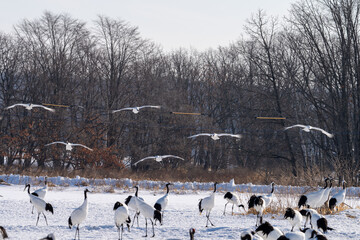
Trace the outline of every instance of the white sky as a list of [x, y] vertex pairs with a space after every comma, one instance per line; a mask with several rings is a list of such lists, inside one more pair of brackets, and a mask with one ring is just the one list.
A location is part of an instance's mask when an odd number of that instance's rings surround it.
[[181, 47], [188, 48], [193, 48], [201, 51], [210, 48], [215, 48], [219, 46], [226, 46], [230, 43], [236, 41], [243, 34], [244, 25], [249, 18], [260, 9], [264, 10], [268, 15], [277, 16], [281, 17], [287, 15], [292, 3], [298, 2], [295, 0], [101, 0], [6, 0], [1, 2], [0, 27], [0, 31], [8, 33], [12, 32], [12, 27], [20, 22], [24, 19], [32, 20], [41, 17], [45, 11], [49, 11], [53, 13], [68, 13], [74, 18], [82, 20], [91, 25], [98, 15], [104, 15], [116, 19], [120, 19], [129, 23], [130, 25], [139, 27], [140, 34], [144, 38], [149, 39], [162, 46], [167, 52]]

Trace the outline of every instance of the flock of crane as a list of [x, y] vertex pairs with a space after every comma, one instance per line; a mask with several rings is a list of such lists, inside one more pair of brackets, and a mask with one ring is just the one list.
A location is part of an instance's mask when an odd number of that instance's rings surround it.
[[[257, 215], [256, 222], [254, 231], [241, 232], [241, 240], [261, 239], [270, 240], [296, 240], [315, 239], [322, 240], [327, 239], [325, 235], [328, 230], [334, 230], [329, 227], [325, 216], [321, 215], [316, 209], [327, 205], [331, 211], [338, 210], [339, 205], [344, 202], [346, 195], [346, 181], [342, 181], [342, 189], [334, 195], [330, 197], [332, 186], [332, 178], [325, 178], [325, 186], [317, 191], [308, 193], [300, 196], [298, 203], [298, 210], [294, 208], [287, 208], [284, 214], [284, 218], [288, 220], [292, 228], [290, 232], [284, 234], [281, 230], [273, 226], [268, 222], [263, 222], [263, 214], [265, 209], [270, 207], [274, 197], [275, 187], [275, 183], [271, 183], [271, 192], [267, 195], [252, 195], [247, 203], [248, 210], [254, 209]], [[145, 202], [144, 199], [138, 196], [138, 186], [133, 187], [136, 189], [135, 194], [127, 197], [123, 203], [118, 201], [114, 205], [114, 219], [118, 232], [119, 239], [123, 238], [124, 224], [130, 232], [130, 224], [134, 225], [136, 220], [139, 227], [139, 223], [138, 219], [140, 214], [145, 218], [145, 237], [148, 236], [147, 226], [150, 221], [152, 228], [152, 237], [155, 236], [154, 226], [157, 220], [162, 226], [164, 219], [164, 211], [166, 210], [169, 200], [169, 188], [172, 184], [167, 182], [165, 195], [158, 199], [153, 206]], [[48, 212], [54, 214], [53, 206], [44, 200], [48, 190], [47, 177], [45, 177], [45, 186], [33, 192], [30, 189], [30, 184], [26, 184], [25, 189], [27, 192], [31, 203], [33, 207], [37, 212], [37, 218], [36, 225], [38, 225], [40, 215], [43, 215], [46, 223], [48, 225], [45, 213]], [[84, 191], [84, 200], [81, 206], [72, 211], [68, 219], [68, 224], [69, 228], [76, 227], [75, 239], [80, 239], [80, 226], [87, 217], [88, 211], [88, 199], [86, 194], [90, 192], [87, 188]], [[210, 224], [214, 226], [210, 219], [210, 214], [215, 205], [215, 195], [217, 191], [217, 183], [215, 182], [213, 191], [210, 196], [200, 199], [198, 203], [198, 207], [200, 214], [204, 211], [206, 212], [206, 228]], [[232, 215], [234, 212], [234, 206], [245, 208], [236, 192], [226, 192], [223, 198], [227, 201], [225, 205], [223, 215], [225, 215], [227, 205], [232, 203]], [[5, 229], [0, 226], [0, 238], [6, 239], [8, 236]], [[56, 236], [52, 233], [42, 239], [54, 240]], [[195, 229], [189, 229], [190, 239], [194, 239]], [[135, 211], [133, 219], [131, 221], [129, 208]], [[310, 228], [305, 227], [309, 221]]]
[[[271, 183], [272, 189], [271, 194], [258, 196], [252, 195], [248, 202], [248, 209], [254, 209], [257, 213], [256, 230], [252, 232], [243, 232], [240, 239], [262, 239], [277, 240], [288, 239], [292, 240], [303, 239], [327, 239], [324, 235], [327, 231], [332, 229], [327, 226], [327, 222], [324, 216], [319, 214], [314, 208], [319, 208], [328, 200], [332, 184], [332, 180], [327, 178], [323, 189], [304, 195], [300, 197], [298, 207], [305, 207], [300, 211], [290, 208], [287, 209], [284, 217], [290, 220], [293, 231], [295, 227], [300, 231], [288, 233], [284, 235], [280, 230], [273, 226], [268, 222], [263, 223], [263, 213], [266, 208], [270, 206], [273, 196], [275, 183]], [[145, 238], [147, 235], [147, 230], [148, 220], [152, 224], [153, 236], [155, 236], [154, 225], [157, 220], [161, 225], [163, 222], [163, 215], [169, 200], [169, 189], [170, 183], [166, 184], [167, 191], [165, 195], [156, 202], [154, 206], [149, 205], [140, 197], [138, 197], [138, 188], [136, 185], [136, 191], [134, 196], [129, 196], [124, 203], [116, 202], [113, 209], [115, 212], [115, 224], [118, 229], [119, 239], [122, 239], [124, 223], [129, 229], [131, 221], [129, 214], [129, 208], [135, 209], [134, 223], [141, 213], [145, 218], [146, 229]], [[46, 212], [54, 213], [52, 205], [44, 200], [47, 190], [47, 180], [45, 180], [45, 187], [32, 192], [28, 183], [26, 187], [31, 203], [38, 213], [36, 226], [42, 213], [47, 225]], [[83, 204], [72, 212], [68, 220], [69, 227], [76, 226], [75, 238], [80, 239], [80, 232], [79, 225], [87, 218], [88, 206], [87, 194], [89, 190], [85, 188], [84, 195], [84, 200]], [[209, 224], [213, 225], [210, 219], [210, 213], [215, 204], [216, 182], [213, 193], [208, 197], [201, 199], [198, 205], [200, 214], [205, 210], [207, 219], [206, 228]], [[220, 133], [201, 133], [187, 137], [193, 139], [202, 136], [207, 136], [214, 140], [218, 140], [221, 137], [231, 137], [239, 139], [243, 136], [239, 134]], [[330, 198], [329, 202], [329, 206], [332, 210], [344, 201], [346, 192], [346, 182], [344, 181], [342, 191]], [[334, 135], [320, 128], [307, 125], [297, 124], [284, 128], [286, 130], [297, 127], [301, 128], [306, 132], [313, 130], [319, 131], [331, 139]], [[240, 202], [239, 198], [235, 192], [227, 192], [224, 197], [228, 201], [225, 205], [224, 214], [228, 203], [233, 203], [232, 210], [233, 212], [234, 205], [245, 208]], [[55, 109], [47, 107], [43, 105], [18, 103], [7, 107], [4, 109], [11, 109], [15, 107], [24, 107], [28, 110], [35, 108], [41, 108], [54, 113]], [[142, 158], [133, 164], [136, 165], [146, 160], [151, 159], [161, 163], [165, 158], [185, 159], [178, 156], [172, 155], [159, 155]], [[56, 141], [45, 145], [46, 146], [57, 144], [62, 144], [66, 146], [66, 150], [70, 151], [77, 146], [93, 151], [90, 147], [77, 143]], [[131, 111], [137, 115], [142, 108], [154, 108], [159, 109], [161, 106], [146, 105], [138, 107], [128, 107], [111, 111], [115, 113], [122, 111]], [[311, 229], [299, 229], [304, 217], [305, 219], [305, 226], [309, 218], [310, 220]], [[190, 236], [193, 240], [195, 233], [195, 229], [189, 229]], [[0, 228], [4, 239], [7, 235], [5, 229]], [[51, 234], [43, 239], [55, 239], [55, 235]]]
[[[239, 139], [243, 136], [241, 134], [217, 133], [200, 133], [187, 137], [193, 139], [202, 136], [207, 136], [216, 141], [220, 139], [220, 137], [231, 137]], [[55, 112], [55, 109], [44, 106], [44, 105], [28, 103], [19, 103], [12, 105], [5, 108], [7, 110], [17, 107], [23, 107], [28, 110], [32, 110], [34, 108], [42, 108], [46, 110], [51, 112]], [[312, 130], [320, 131], [328, 137], [332, 139], [334, 135], [320, 128], [307, 125], [297, 124], [285, 128], [284, 130], [287, 130], [296, 127], [302, 128], [303, 131], [308, 132]], [[157, 162], [162, 162], [166, 158], [173, 158], [177, 159], [184, 160], [184, 158], [178, 156], [172, 155], [157, 155], [155, 156], [150, 156], [139, 160], [132, 165], [136, 166], [139, 163], [149, 159], [153, 159]], [[131, 111], [135, 114], [138, 114], [141, 109], [147, 108], [151, 108], [160, 109], [162, 106], [147, 105], [142, 106], [134, 107], [127, 107], [115, 110], [112, 110], [112, 113], [115, 113], [123, 111]], [[50, 146], [56, 144], [61, 144], [66, 146], [66, 151], [72, 151], [73, 147], [77, 146], [85, 148], [93, 152], [93, 149], [83, 144], [66, 142], [60, 141], [56, 141], [45, 145], [46, 146]]]
[[[328, 230], [334, 230], [329, 227], [326, 218], [316, 210], [328, 204], [328, 208], [332, 211], [337, 210], [340, 204], [344, 203], [346, 195], [346, 181], [342, 182], [343, 189], [331, 197], [330, 196], [332, 185], [332, 178], [325, 178], [325, 185], [322, 189], [300, 196], [298, 203], [298, 210], [288, 207], [284, 214], [284, 218], [288, 220], [292, 228], [290, 232], [284, 234], [281, 230], [273, 226], [268, 222], [263, 222], [263, 216], [264, 210], [270, 206], [274, 196], [275, 183], [271, 182], [271, 192], [267, 195], [252, 195], [248, 201], [248, 210], [253, 209], [257, 212], [256, 226], [256, 230], [243, 232], [241, 235], [241, 240], [263, 239], [266, 240], [303, 240], [310, 239], [325, 240], [327, 239], [325, 235]], [[209, 196], [200, 200], [198, 204], [200, 214], [205, 210], [207, 219], [206, 226], [207, 228], [209, 223], [214, 226], [210, 219], [210, 213], [215, 204], [216, 183], [214, 183], [214, 192]], [[225, 214], [227, 205], [232, 203], [232, 215], [233, 213], [234, 206], [241, 207], [245, 210], [245, 206], [241, 204], [240, 199], [235, 192], [226, 192], [223, 198], [227, 200], [224, 209], [224, 216]], [[310, 224], [310, 228], [306, 227], [308, 220]], [[304, 225], [302, 229], [302, 224]]]

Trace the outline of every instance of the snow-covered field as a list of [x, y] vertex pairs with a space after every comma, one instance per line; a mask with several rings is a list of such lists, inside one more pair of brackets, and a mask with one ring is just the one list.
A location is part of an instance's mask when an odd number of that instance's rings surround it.
[[[71, 184], [64, 186], [58, 183], [57, 186], [50, 188], [45, 200], [54, 206], [54, 215], [46, 213], [49, 225], [47, 227], [43, 216], [40, 217], [39, 225], [35, 226], [37, 214], [31, 214], [31, 206], [28, 195], [24, 191], [24, 182], [17, 176], [18, 182], [14, 183], [14, 179], [7, 177], [8, 182], [12, 185], [0, 185], [0, 211], [0, 226], [5, 227], [11, 239], [38, 239], [44, 237], [49, 233], [54, 233], [58, 239], [74, 239], [75, 229], [69, 229], [67, 223], [68, 218], [73, 209], [81, 205], [83, 201], [83, 194], [84, 186], [75, 186]], [[236, 209], [236, 215], [231, 216], [231, 206], [228, 204], [227, 215], [223, 215], [225, 201], [223, 197], [228, 184], [224, 184], [222, 189], [216, 194], [215, 205], [210, 217], [215, 226], [206, 228], [206, 219], [205, 214], [199, 215], [197, 203], [199, 199], [208, 196], [211, 192], [207, 189], [202, 190], [195, 186], [193, 190], [175, 185], [171, 191], [169, 204], [164, 216], [164, 222], [162, 226], [155, 226], [155, 239], [189, 239], [189, 228], [196, 228], [195, 239], [239, 239], [242, 231], [255, 229], [256, 216], [250, 214], [245, 216], [243, 210]], [[116, 201], [124, 202], [126, 196], [134, 194], [134, 189], [127, 185], [117, 188], [110, 184], [92, 185], [86, 186], [93, 192], [88, 194], [89, 204], [89, 213], [87, 218], [80, 228], [80, 239], [117, 239], [117, 229], [114, 224], [114, 217], [113, 206]], [[329, 226], [335, 229], [327, 234], [328, 239], [334, 240], [355, 239], [360, 240], [360, 202], [358, 193], [346, 198], [346, 203], [354, 208], [332, 215], [327, 215]], [[141, 187], [140, 183], [139, 195], [147, 202], [153, 205], [159, 197], [163, 196], [165, 189], [154, 187], [152, 182], [148, 182], [149, 188]], [[283, 220], [283, 213], [278, 215], [274, 214], [266, 214], [264, 219], [285, 232], [289, 232], [291, 228], [287, 220]], [[284, 192], [275, 198], [274, 206], [295, 207], [299, 195], [288, 194]], [[145, 232], [145, 219], [140, 215], [140, 227], [134, 226], [130, 232], [124, 231], [123, 239], [142, 239]], [[245, 206], [251, 193], [240, 193], [240, 198]], [[152, 235], [151, 224], [148, 230], [148, 236]], [[230, 187], [237, 189], [236, 185], [230, 183]], [[353, 188], [353, 193], [357, 192], [358, 188]], [[108, 192], [109, 189], [114, 189], [114, 192]], [[204, 186], [212, 186], [211, 182]], [[31, 183], [31, 179], [25, 179]], [[0, 179], [5, 179], [2, 175]], [[264, 187], [265, 191], [269, 189]], [[130, 211], [132, 216], [134, 212]]]

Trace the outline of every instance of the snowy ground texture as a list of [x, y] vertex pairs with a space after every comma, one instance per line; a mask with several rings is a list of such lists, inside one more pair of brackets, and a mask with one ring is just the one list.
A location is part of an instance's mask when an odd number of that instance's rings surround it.
[[[0, 225], [6, 228], [10, 239], [40, 239], [50, 233], [54, 233], [58, 239], [74, 239], [75, 229], [69, 229], [66, 221], [73, 210], [82, 204], [84, 185], [93, 192], [88, 194], [89, 204], [89, 213], [87, 218], [80, 228], [80, 239], [117, 239], [117, 229], [114, 224], [114, 217], [113, 206], [116, 201], [124, 202], [126, 197], [134, 194], [133, 185], [140, 184], [139, 195], [147, 202], [153, 205], [165, 192], [164, 183], [148, 181], [134, 182], [128, 179], [118, 180], [107, 179], [101, 180], [92, 180], [80, 178], [48, 178], [55, 186], [51, 187], [45, 199], [54, 206], [54, 215], [47, 213], [49, 226], [47, 226], [43, 217], [40, 218], [39, 225], [35, 226], [37, 214], [31, 214], [31, 206], [27, 193], [23, 191], [25, 183], [35, 184], [34, 190], [42, 186], [43, 177], [35, 178], [13, 175], [7, 176], [3, 174], [0, 178], [11, 185], [0, 183]], [[215, 200], [215, 206], [210, 217], [215, 226], [206, 228], [206, 218], [204, 214], [199, 215], [197, 203], [199, 199], [210, 195], [212, 183], [177, 183], [171, 188], [169, 204], [164, 216], [164, 225], [155, 227], [156, 236], [151, 239], [189, 239], [188, 228], [196, 228], [195, 239], [240, 239], [241, 232], [255, 229], [256, 216], [250, 214], [245, 216], [243, 210], [236, 209], [236, 214], [231, 216], [231, 206], [228, 204], [227, 215], [223, 215], [225, 201], [223, 197], [225, 192], [229, 190], [237, 190], [244, 206], [252, 193], [267, 193], [271, 190], [269, 186], [258, 186], [250, 184], [236, 185], [232, 181], [220, 184]], [[346, 199], [346, 203], [353, 207], [340, 213], [326, 216], [330, 227], [336, 229], [326, 234], [327, 238], [333, 240], [360, 239], [360, 211], [359, 188], [349, 188], [349, 194]], [[295, 207], [298, 199], [298, 195], [310, 189], [305, 187], [277, 186], [275, 189], [276, 197], [271, 207]], [[266, 214], [263, 219], [285, 232], [289, 232], [291, 228], [287, 220], [283, 220], [283, 213], [278, 214]], [[140, 215], [140, 227], [134, 226], [130, 232], [124, 231], [123, 239], [142, 239], [145, 234], [145, 219]], [[152, 235], [150, 226], [148, 236]], [[337, 189], [333, 189], [332, 194], [336, 193]], [[134, 212], [130, 209], [132, 217]]]

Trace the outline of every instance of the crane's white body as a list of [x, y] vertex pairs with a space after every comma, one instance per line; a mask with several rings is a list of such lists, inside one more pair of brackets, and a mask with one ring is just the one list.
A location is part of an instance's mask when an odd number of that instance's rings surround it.
[[[114, 214], [115, 225], [118, 229], [119, 239], [122, 239], [123, 228], [123, 224], [125, 223], [127, 224], [129, 229], [130, 229], [129, 226], [130, 221], [129, 212], [128, 206], [119, 202], [116, 202], [114, 206], [115, 213]], [[121, 228], [121, 233], [120, 231]]]
[[[343, 181], [343, 190], [342, 188], [339, 192], [332, 196], [330, 200], [329, 201], [329, 207], [332, 209], [334, 209], [334, 207], [338, 207], [341, 203], [343, 203], [346, 197], [346, 183], [347, 182]], [[331, 203], [334, 202], [336, 203], [332, 206], [330, 206], [330, 202]]]
[[32, 204], [38, 213], [43, 213], [45, 211], [46, 203], [44, 200], [38, 197], [33, 195], [34, 194], [29, 194], [30, 200]]
[[315, 207], [320, 207], [324, 205], [329, 198], [330, 193], [332, 189], [332, 183], [330, 180], [330, 185], [325, 189], [322, 196], [319, 200]]
[[187, 137], [190, 138], [195, 138], [201, 136], [209, 136], [214, 140], [218, 140], [223, 136], [227, 136], [236, 138], [240, 139], [242, 136], [240, 134], [236, 134], [220, 133], [222, 134], [214, 133], [201, 133], [199, 134], [194, 135]]
[[313, 207], [315, 208], [318, 204], [320, 197], [321, 199], [324, 192], [324, 189], [320, 189], [320, 190], [306, 194], [307, 200], [307, 205], [311, 206], [309, 207]]
[[267, 235], [263, 233], [265, 232], [261, 231], [257, 231], [257, 234], [265, 240], [276, 240], [281, 236], [283, 235], [283, 232], [279, 229], [277, 227], [273, 227], [274, 229]]
[[[293, 229], [295, 228], [299, 230], [301, 228], [302, 220], [303, 222], [303, 217], [299, 211], [294, 209], [288, 208], [285, 214], [284, 217], [285, 218], [288, 220], [292, 227], [291, 231], [295, 230]], [[290, 213], [292, 213], [295, 215], [291, 216], [287, 216], [286, 213], [288, 213], [288, 209], [289, 209]]]
[[[31, 194], [36, 196], [42, 199], [44, 199], [47, 193], [48, 189], [47, 181], [47, 177], [45, 177], [45, 186], [42, 188], [38, 189], [35, 191], [31, 193]], [[33, 214], [34, 205], [32, 208], [32, 212]]]
[[161, 210], [158, 211], [164, 211], [166, 208], [168, 204], [169, 200], [169, 195], [167, 192], [163, 197], [159, 198], [156, 202], [157, 204], [161, 205]]
[[75, 239], [76, 239], [77, 232], [80, 240], [79, 231], [79, 226], [86, 218], [88, 214], [88, 205], [87, 192], [89, 192], [87, 188], [84, 192], [84, 200], [81, 206], [75, 209], [71, 214], [68, 220], [69, 224], [69, 228], [73, 227], [71, 226], [76, 226]]
[[228, 202], [225, 205], [223, 215], [225, 215], [227, 204], [231, 203], [232, 205], [232, 215], [233, 213], [234, 205], [238, 206], [236, 207], [241, 207], [245, 208], [244, 207], [241, 203], [240, 205], [240, 200], [238, 195], [234, 192], [228, 192], [224, 195], [224, 199]]
[[38, 214], [36, 225], [38, 224], [40, 214], [42, 213], [46, 221], [47, 226], [48, 225], [46, 217], [44, 213], [47, 211], [49, 211], [53, 213], [53, 209], [51, 205], [47, 203], [42, 199], [30, 193], [30, 184], [26, 184], [24, 191], [27, 187], [28, 189], [28, 194], [31, 203], [36, 210]]
[[324, 218], [324, 216], [316, 212], [317, 213], [313, 212], [310, 212], [311, 216], [310, 223], [312, 228], [317, 229], [315, 230], [319, 230], [317, 222], [319, 219]]
[[[155, 235], [154, 228], [154, 224], [153, 219], [157, 220], [159, 220], [160, 224], [162, 223], [161, 219], [161, 214], [160, 212], [153, 207], [147, 203], [138, 198], [135, 198], [135, 200], [141, 215], [142, 215], [145, 217], [146, 225], [146, 235], [144, 236], [147, 236], [147, 219], [149, 219], [151, 221], [153, 230], [153, 238]], [[159, 216], [156, 216], [156, 212], [160, 217], [159, 219], [155, 218]]]
[[275, 183], [273, 182], [269, 185], [271, 185], [272, 189], [270, 194], [266, 195], [262, 195], [261, 197], [264, 201], [265, 202], [264, 206], [265, 208], [269, 206], [271, 203], [273, 199], [274, 193], [274, 189]]
[[[306, 209], [307, 213], [308, 211], [307, 217], [310, 217], [310, 222], [311, 228], [312, 228], [316, 230], [320, 230], [325, 233], [328, 231], [326, 230], [333, 230], [333, 229], [328, 227], [326, 218], [322, 215], [317, 212], [316, 210], [312, 209]], [[307, 220], [307, 218], [305, 223], [306, 225]]]
[[199, 205], [198, 203], [200, 213], [200, 215], [202, 211], [205, 210], [207, 219], [206, 227], [208, 227], [208, 222], [210, 222], [213, 227], [215, 225], [210, 221], [209, 217], [212, 209], [214, 207], [215, 201], [215, 197], [217, 181], [216, 183], [215, 181], [214, 186], [214, 190], [212, 194], [211, 195], [200, 200]]
[[161, 107], [161, 106], [145, 105], [146, 106], [134, 107], [129, 107], [116, 110], [113, 110], [112, 113], [116, 113], [117, 112], [129, 110], [133, 112], [134, 114], [138, 114], [141, 109], [146, 108], [153, 108], [160, 109]]
[[135, 210], [135, 214], [133, 220], [132, 226], [134, 225], [135, 219], [136, 217], [137, 219], [137, 224], [139, 227], [138, 215], [139, 217], [140, 211], [137, 205], [135, 198], [139, 198], [140, 200], [144, 201], [144, 199], [140, 197], [138, 197], [138, 186], [133, 187], [136, 188], [135, 196], [131, 196], [131, 195], [126, 198], [125, 203], [128, 207], [134, 210]]
[[47, 146], [55, 144], [62, 144], [66, 146], [67, 147], [65, 147], [67, 151], [71, 151], [72, 150], [74, 146], [79, 146], [87, 149], [91, 151], [92, 151], [94, 150], [82, 144], [79, 144], [67, 142], [55, 141], [57, 142], [54, 142], [44, 145]]
[[167, 191], [164, 196], [163, 196], [157, 200], [154, 206], [154, 208], [161, 212], [162, 216], [162, 221], [163, 219], [164, 211], [166, 208], [168, 204], [169, 200], [169, 185], [173, 185], [171, 183], [167, 183], [166, 185]]
[[174, 158], [182, 160], [186, 160], [185, 159], [174, 155], [158, 155], [154, 156], [151, 156], [144, 158], [140, 160], [133, 164], [136, 166], [139, 163], [143, 161], [148, 159], [152, 159], [156, 161], [157, 162], [161, 162], [164, 160], [162, 159], [169, 158]]
[[15, 104], [7, 107], [4, 109], [9, 109], [13, 108], [17, 106], [21, 106], [26, 108], [28, 110], [32, 110], [34, 108], [42, 108], [49, 111], [54, 112], [55, 112], [55, 110], [51, 108], [46, 107], [42, 105], [34, 104], [30, 103], [28, 104], [18, 103], [20, 104]]
[[303, 231], [305, 235], [305, 239], [317, 240], [318, 238], [318, 236], [324, 236], [323, 234], [318, 231], [314, 230], [316, 229], [308, 228], [306, 228], [301, 231]]
[[123, 206], [117, 208], [115, 211], [114, 215], [115, 225], [118, 227], [125, 223], [128, 220], [129, 216], [129, 210], [127, 205], [125, 204], [121, 205]]
[[144, 201], [138, 198], [135, 198], [136, 203], [141, 215], [142, 215], [146, 218], [148, 218], [152, 219], [154, 215], [155, 208]]
[[[320, 206], [320, 202], [323, 197], [323, 196], [327, 190], [328, 183], [326, 182], [330, 179], [326, 178], [325, 180], [325, 184], [324, 188], [322, 188], [314, 192], [311, 192], [301, 196], [299, 200], [298, 206], [299, 208], [302, 206], [308, 206], [312, 208], [316, 208]], [[303, 202], [303, 201], [305, 197], [307, 201]]]
[[86, 198], [80, 207], [76, 208], [70, 215], [72, 223], [75, 226], [81, 224], [86, 218], [88, 214], [88, 202], [87, 198]]
[[296, 127], [301, 127], [302, 129], [302, 131], [309, 132], [312, 130], [316, 130], [321, 132], [327, 136], [327, 137], [332, 138], [334, 137], [334, 135], [320, 128], [311, 126], [309, 125], [295, 124], [297, 125], [290, 126], [285, 128], [284, 130], [286, 130]]
[[240, 200], [238, 195], [236, 194], [238, 193], [233, 192], [229, 192], [232, 194], [232, 198], [225, 198], [225, 200], [229, 203], [236, 205], [239, 205], [240, 204]]
[[33, 195], [37, 194], [37, 198], [38, 196], [39, 198], [44, 199], [46, 195], [48, 190], [48, 186], [46, 184], [44, 187], [36, 190], [37, 191], [32, 192]]
[[302, 232], [290, 232], [283, 235], [290, 240], [305, 240], [305, 234]]

